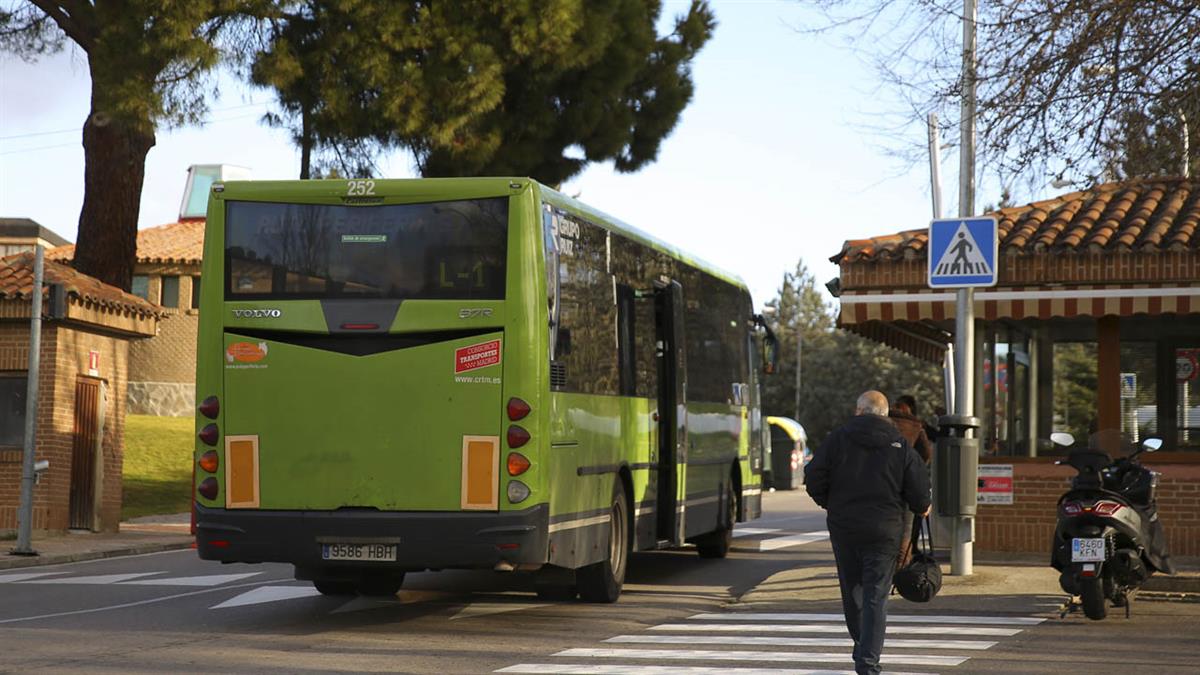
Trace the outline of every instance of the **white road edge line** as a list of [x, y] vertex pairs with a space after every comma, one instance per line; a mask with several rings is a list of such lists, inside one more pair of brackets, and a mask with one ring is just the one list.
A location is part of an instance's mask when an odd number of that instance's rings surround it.
[[180, 598], [240, 588], [255, 586], [270, 583], [284, 583], [295, 580], [286, 578], [285, 579], [251, 582], [241, 584], [205, 589], [133, 602], [95, 608], [52, 613], [40, 615], [7, 619], [0, 620], [0, 624], [14, 623], [94, 613], [140, 606], [158, 603]]

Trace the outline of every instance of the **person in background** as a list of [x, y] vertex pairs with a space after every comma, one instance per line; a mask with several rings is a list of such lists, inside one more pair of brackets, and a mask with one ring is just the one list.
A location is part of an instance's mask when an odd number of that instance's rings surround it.
[[[911, 395], [900, 395], [888, 413], [889, 419], [893, 422], [910, 445], [920, 456], [927, 467], [931, 461], [934, 446], [927, 433], [926, 426], [916, 414], [916, 401]], [[911, 553], [911, 535], [914, 521], [910, 518], [905, 521], [904, 532], [900, 543], [897, 570], [909, 564]]]
[[888, 400], [878, 391], [866, 391], [857, 399], [856, 416], [826, 437], [805, 469], [805, 487], [812, 499], [827, 512], [827, 525], [836, 563], [846, 625], [853, 640], [853, 657], [856, 673], [870, 675], [881, 673], [879, 662], [886, 630], [886, 607], [905, 519], [911, 520], [910, 512], [928, 514], [931, 505], [929, 478], [924, 463], [888, 418]]

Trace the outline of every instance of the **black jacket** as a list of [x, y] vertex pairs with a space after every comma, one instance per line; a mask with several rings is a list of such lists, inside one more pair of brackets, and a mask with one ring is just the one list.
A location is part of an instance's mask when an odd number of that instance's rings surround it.
[[832, 534], [857, 541], [899, 544], [907, 512], [923, 513], [930, 504], [930, 485], [927, 470], [923, 462], [888, 418], [870, 414], [853, 417], [847, 424], [831, 433], [817, 449], [805, 470], [805, 488], [817, 504], [828, 511], [827, 521]]

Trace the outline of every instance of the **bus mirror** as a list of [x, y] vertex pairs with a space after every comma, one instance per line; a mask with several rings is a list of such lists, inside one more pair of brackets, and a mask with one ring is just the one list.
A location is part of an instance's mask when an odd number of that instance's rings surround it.
[[763, 372], [766, 374], [772, 374], [776, 371], [778, 352], [778, 344], [774, 335], [769, 333], [764, 337], [763, 344]]

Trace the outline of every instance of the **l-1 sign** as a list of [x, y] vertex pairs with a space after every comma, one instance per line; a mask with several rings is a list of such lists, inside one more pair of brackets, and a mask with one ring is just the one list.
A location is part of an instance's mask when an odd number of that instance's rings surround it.
[[978, 471], [977, 504], [1013, 504], [1013, 465], [993, 464], [979, 464]]

